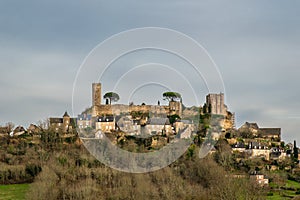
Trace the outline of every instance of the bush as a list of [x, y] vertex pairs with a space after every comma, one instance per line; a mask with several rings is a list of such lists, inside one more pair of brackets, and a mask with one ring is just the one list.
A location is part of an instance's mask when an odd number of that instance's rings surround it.
[[268, 191], [267, 196], [273, 196], [274, 195], [273, 192], [269, 192]]
[[28, 164], [27, 166], [26, 164], [25, 172], [33, 178], [39, 174], [41, 172], [42, 168], [40, 166], [33, 164]]

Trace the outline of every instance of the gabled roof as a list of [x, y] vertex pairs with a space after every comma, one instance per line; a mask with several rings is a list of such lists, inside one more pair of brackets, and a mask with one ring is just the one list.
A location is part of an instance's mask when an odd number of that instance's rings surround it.
[[49, 118], [50, 122], [50, 124], [57, 123], [63, 123], [63, 118]]
[[158, 118], [151, 118], [148, 120], [148, 124], [151, 125], [170, 125], [170, 122], [168, 118], [160, 118], [156, 117]]
[[20, 132], [25, 132], [26, 131], [24, 127], [20, 126], [19, 126], [15, 128], [13, 132], [15, 133]]
[[249, 128], [250, 130], [250, 128], [258, 130], [259, 128], [257, 124], [258, 123], [253, 123], [245, 122], [245, 124], [240, 127], [243, 128]]
[[97, 122], [113, 122], [114, 120], [114, 116], [112, 115], [113, 116], [108, 115], [110, 116], [100, 116], [97, 118]]
[[280, 136], [281, 134], [281, 128], [261, 128], [258, 130], [260, 130], [262, 135], [264, 136], [271, 135], [275, 135]]
[[82, 114], [77, 116], [79, 117], [76, 119], [81, 120], [91, 120], [92, 118], [92, 116], [88, 114]]

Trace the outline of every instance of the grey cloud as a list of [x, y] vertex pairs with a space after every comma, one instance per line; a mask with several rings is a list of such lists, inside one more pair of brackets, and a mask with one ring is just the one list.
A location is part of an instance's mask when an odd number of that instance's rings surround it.
[[[225, 83], [226, 91], [226, 102], [230, 109], [236, 112], [239, 125], [247, 120], [255, 121], [265, 126], [281, 126], [286, 139], [300, 138], [297, 134], [298, 128], [297, 124], [298, 118], [284, 120], [290, 116], [300, 116], [299, 106], [300, 93], [298, 87], [300, 83], [299, 74], [300, 52], [299, 48], [300, 22], [298, 11], [300, 3], [299, 1], [250, 1], [190, 1], [186, 2], [180, 1], [134, 1], [130, 0], [120, 1], [31, 1], [1, 1], [0, 6], [0, 88], [2, 95], [0, 101], [0, 124], [4, 121], [14, 121], [21, 123], [35, 122], [39, 118], [44, 118], [50, 115], [57, 115], [71, 109], [71, 99], [73, 82], [78, 68], [89, 51], [100, 42], [113, 34], [132, 28], [147, 26], [158, 26], [172, 28], [191, 36], [204, 46], [218, 65]], [[85, 95], [80, 101], [83, 107], [90, 102], [90, 87], [88, 87]], [[273, 116], [282, 116], [282, 121]]]

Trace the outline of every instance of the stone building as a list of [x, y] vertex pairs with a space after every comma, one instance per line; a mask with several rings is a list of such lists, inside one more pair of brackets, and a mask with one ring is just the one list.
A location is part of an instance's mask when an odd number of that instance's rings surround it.
[[57, 132], [64, 132], [62, 133], [72, 132], [76, 125], [76, 118], [72, 118], [68, 115], [67, 111], [66, 111], [63, 116], [64, 117], [58, 118], [49, 118], [50, 122], [50, 128], [52, 128]]
[[267, 139], [271, 139], [269, 140], [280, 142], [281, 138], [281, 128], [261, 128], [260, 127], [259, 132], [260, 137]]
[[31, 123], [27, 129], [28, 134], [31, 134], [32, 135], [41, 133], [42, 128], [41, 128], [36, 125], [32, 124]]
[[224, 97], [224, 93], [221, 93], [217, 94], [208, 94], [206, 97], [206, 102], [204, 107], [203, 108], [204, 113], [207, 113], [213, 115], [218, 115], [224, 118], [224, 119], [220, 121], [220, 125], [221, 125], [223, 131], [229, 130], [235, 128], [235, 113], [228, 111], [227, 107], [225, 104]]
[[206, 104], [208, 107], [209, 113], [211, 114], [224, 115], [224, 117], [227, 113], [227, 107], [224, 103], [224, 93], [219, 93], [221, 94], [208, 94], [206, 97]]
[[118, 129], [125, 132], [129, 135], [139, 135], [141, 131], [141, 127], [140, 120], [134, 120], [133, 121], [132, 116], [128, 115], [128, 116], [117, 117], [116, 122], [117, 122], [116, 124]]
[[250, 132], [254, 137], [258, 136], [259, 128], [257, 124], [258, 123], [254, 123], [246, 122], [238, 129], [241, 132]]
[[269, 179], [265, 177], [266, 176], [257, 172], [254, 172], [254, 173], [250, 175], [250, 180], [251, 180], [261, 186], [265, 186], [269, 184]]
[[92, 119], [91, 115], [87, 114], [80, 114], [82, 115], [78, 115], [77, 120], [77, 128], [82, 129], [84, 129], [92, 127]]
[[241, 132], [247, 132], [251, 133], [253, 137], [255, 137], [267, 139], [273, 141], [280, 142], [281, 138], [281, 128], [261, 128], [256, 124], [258, 123], [252, 123], [246, 122], [238, 129], [240, 133]]
[[173, 130], [168, 118], [150, 118], [148, 121], [146, 128], [147, 132], [153, 135], [162, 135], [163, 133], [167, 135], [169, 135], [171, 134]]
[[101, 89], [102, 88], [101, 83], [93, 83], [92, 86], [92, 106], [91, 113], [92, 117], [102, 116], [107, 115], [119, 115], [122, 113], [130, 113], [134, 112], [147, 113], [151, 113], [157, 115], [173, 115], [175, 114], [181, 116], [182, 114], [182, 103], [179, 101], [170, 101], [168, 106], [152, 105], [132, 105], [134, 104], [129, 105], [117, 104], [113, 105], [107, 104], [101, 104], [101, 97], [102, 99], [101, 92], [102, 94]]
[[109, 116], [102, 116], [96, 117], [96, 121], [95, 124], [96, 130], [101, 130], [103, 132], [110, 132], [114, 130], [115, 130], [115, 117], [111, 115]]

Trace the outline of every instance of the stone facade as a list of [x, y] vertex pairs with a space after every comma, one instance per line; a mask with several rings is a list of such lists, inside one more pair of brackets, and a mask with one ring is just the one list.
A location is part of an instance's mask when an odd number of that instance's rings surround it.
[[182, 115], [182, 103], [178, 101], [170, 101], [168, 106], [152, 105], [127, 105], [121, 104], [107, 105], [101, 104], [101, 83], [93, 83], [92, 88], [92, 103], [93, 101], [92, 108], [92, 117], [108, 115], [119, 115], [122, 113], [133, 113], [131, 112], [149, 113], [155, 115], [172, 115], [176, 114], [180, 116]]
[[71, 118], [68, 114], [66, 111], [62, 118], [49, 118], [50, 122], [50, 128], [52, 128], [57, 132], [64, 132], [62, 133], [72, 132], [75, 127], [76, 123], [76, 118]]
[[252, 174], [254, 175], [250, 175], [250, 180], [254, 181], [256, 183], [261, 186], [264, 186], [269, 184], [269, 179], [268, 179], [262, 174]]
[[249, 131], [254, 137], [257, 137], [266, 139], [274, 141], [280, 142], [281, 138], [281, 128], [261, 128], [256, 124], [258, 123], [253, 123], [245, 122], [238, 130], [241, 132]]
[[110, 131], [115, 130], [115, 124], [116, 124], [114, 116], [100, 116], [102, 117], [97, 117], [96, 120], [95, 124], [96, 130], [101, 130], [103, 132], [112, 132]]
[[102, 89], [101, 83], [93, 83], [92, 86], [92, 115], [95, 116], [97, 111], [96, 110], [97, 107], [101, 106], [101, 98], [102, 100], [101, 91], [101, 87]]
[[226, 115], [227, 113], [227, 108], [225, 104], [224, 103], [224, 93], [219, 93], [221, 94], [208, 94], [206, 97], [206, 103], [209, 108], [211, 114]]
[[203, 112], [208, 113], [212, 115], [219, 115], [224, 117], [224, 118], [220, 123], [221, 126], [223, 131], [229, 130], [235, 128], [235, 113], [228, 111], [227, 107], [224, 102], [224, 94], [222, 93], [218, 93], [220, 94], [208, 94], [206, 97], [206, 105], [203, 111]]
[[91, 115], [83, 114], [79, 115], [78, 114], [77, 121], [77, 126], [79, 129], [83, 129], [92, 127], [92, 119]]

